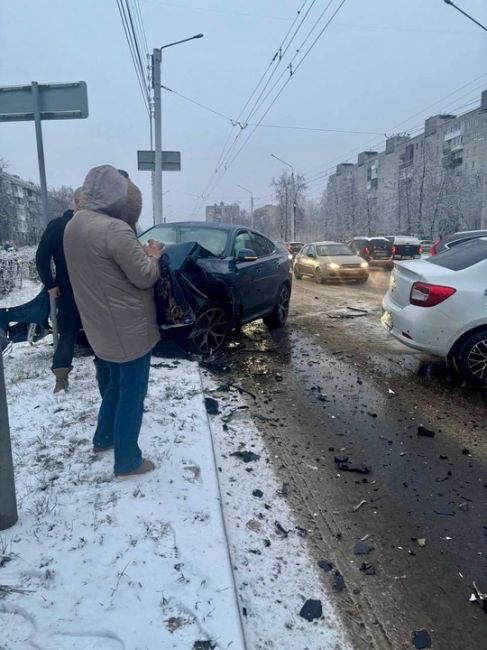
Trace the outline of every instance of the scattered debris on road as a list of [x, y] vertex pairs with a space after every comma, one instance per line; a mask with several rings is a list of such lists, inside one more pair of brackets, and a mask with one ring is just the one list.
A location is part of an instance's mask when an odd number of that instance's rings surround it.
[[413, 632], [412, 638], [412, 642], [414, 646], [417, 650], [422, 650], [428, 648], [432, 646], [431, 638], [427, 630], [423, 629], [419, 630]]
[[487, 593], [482, 593], [478, 588], [475, 582], [473, 582], [473, 592], [470, 598], [470, 602], [475, 602], [487, 613]]
[[275, 521], [275, 527], [278, 534], [285, 538], [287, 538], [289, 534], [289, 531], [285, 529], [284, 528], [280, 523], [279, 521]]
[[282, 489], [278, 491], [279, 496], [286, 497], [289, 495], [289, 483], [285, 482], [284, 482], [282, 486]]
[[244, 450], [242, 451], [238, 451], [231, 453], [231, 456], [234, 456], [238, 458], [244, 462], [247, 463], [256, 461], [260, 459], [260, 455], [256, 454], [255, 453], [251, 451]]
[[350, 462], [348, 457], [339, 457], [335, 456], [334, 461], [337, 467], [340, 471], [344, 471], [353, 472], [364, 474], [370, 474], [370, 469], [367, 465], [361, 464], [354, 464]]
[[423, 425], [422, 424], [418, 426], [417, 435], [421, 437], [434, 437], [436, 433], [432, 430], [428, 429]]
[[412, 536], [411, 541], [415, 541], [418, 545], [419, 546], [423, 548], [426, 546], [426, 538], [419, 538], [413, 537]]
[[360, 567], [360, 571], [366, 574], [367, 575], [376, 575], [376, 570], [374, 565], [370, 563], [366, 562], [363, 562]]
[[220, 413], [219, 408], [219, 404], [217, 400], [213, 398], [209, 397], [205, 397], [205, 405], [207, 413], [211, 415], [216, 415]]
[[366, 555], [375, 549], [371, 546], [365, 542], [361, 540], [357, 540], [355, 544], [353, 549], [353, 553], [356, 555]]
[[326, 572], [330, 572], [333, 568], [333, 564], [331, 562], [324, 560], [322, 560], [318, 562], [318, 566], [324, 571]]
[[195, 641], [194, 645], [193, 646], [193, 650], [214, 650], [217, 646], [217, 645], [210, 641]]
[[357, 512], [361, 507], [367, 503], [367, 501], [366, 500], [362, 500], [353, 508], [353, 512]]
[[302, 608], [300, 612], [300, 616], [311, 622], [316, 619], [321, 618], [322, 614], [322, 605], [320, 600], [309, 599], [305, 603]]
[[343, 577], [339, 570], [335, 570], [334, 572], [334, 576], [333, 587], [336, 591], [340, 592], [344, 590], [345, 588], [345, 582]]

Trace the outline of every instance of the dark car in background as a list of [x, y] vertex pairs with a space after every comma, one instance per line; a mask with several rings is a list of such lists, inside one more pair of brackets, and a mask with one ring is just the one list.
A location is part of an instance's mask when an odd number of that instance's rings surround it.
[[394, 260], [407, 260], [420, 258], [423, 251], [420, 240], [416, 237], [403, 235], [390, 237], [386, 237], [392, 243], [392, 255]]
[[487, 230], [474, 230], [470, 231], [463, 231], [448, 235], [436, 241], [431, 248], [429, 252], [431, 256], [438, 254], [462, 244], [478, 238], [487, 236]]
[[244, 324], [262, 318], [269, 329], [283, 326], [287, 321], [292, 285], [291, 261], [287, 249], [276, 245], [264, 235], [247, 227], [199, 222], [180, 222], [157, 225], [143, 233], [139, 238], [143, 244], [152, 239], [163, 242], [166, 246], [172, 268], [178, 275], [186, 295], [196, 316], [195, 324], [187, 327], [186, 336], [193, 350], [202, 354], [208, 354], [219, 349], [232, 331]]
[[304, 243], [302, 242], [286, 242], [287, 249], [294, 259], [299, 252], [300, 252], [304, 245]]
[[392, 269], [393, 265], [393, 244], [385, 237], [354, 237], [348, 244], [354, 253], [358, 255], [368, 262], [370, 268], [382, 268], [388, 270]]

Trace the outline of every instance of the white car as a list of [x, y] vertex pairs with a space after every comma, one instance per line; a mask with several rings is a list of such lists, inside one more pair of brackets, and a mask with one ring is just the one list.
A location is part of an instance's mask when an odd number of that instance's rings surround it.
[[483, 237], [424, 260], [396, 263], [392, 273], [390, 287], [383, 300], [382, 324], [395, 338], [410, 347], [442, 357], [452, 362], [467, 380], [478, 385], [487, 385], [487, 237]]

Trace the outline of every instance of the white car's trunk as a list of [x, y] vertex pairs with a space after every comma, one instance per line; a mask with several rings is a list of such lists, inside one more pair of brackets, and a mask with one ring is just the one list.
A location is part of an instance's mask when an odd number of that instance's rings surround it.
[[454, 286], [452, 282], [456, 273], [450, 270], [422, 260], [417, 260], [406, 263], [395, 264], [389, 294], [393, 302], [397, 305], [403, 308], [410, 304], [410, 296], [412, 287], [415, 282], [423, 282], [431, 284], [444, 284], [448, 286]]

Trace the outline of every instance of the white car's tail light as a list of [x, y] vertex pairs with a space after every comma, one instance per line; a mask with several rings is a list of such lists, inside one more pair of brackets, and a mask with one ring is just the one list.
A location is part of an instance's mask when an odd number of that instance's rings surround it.
[[450, 297], [456, 292], [456, 289], [450, 287], [419, 282], [413, 284], [410, 295], [410, 304], [422, 307], [429, 307], [436, 306]]

